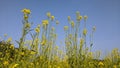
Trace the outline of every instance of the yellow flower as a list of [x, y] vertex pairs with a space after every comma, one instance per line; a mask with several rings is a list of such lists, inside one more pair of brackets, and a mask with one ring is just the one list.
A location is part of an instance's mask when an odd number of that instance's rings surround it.
[[43, 56], [40, 56], [39, 59], [42, 60], [43, 58]]
[[84, 43], [84, 39], [80, 39], [80, 45], [83, 45]]
[[9, 62], [8, 61], [4, 61], [3, 63], [5, 66], [9, 64]]
[[36, 62], [36, 65], [39, 65], [39, 62]]
[[8, 38], [7, 42], [11, 42], [12, 40], [12, 38]]
[[52, 68], [52, 66], [50, 64], [48, 68]]
[[98, 64], [100, 66], [104, 66], [104, 63], [100, 61]]
[[59, 21], [56, 21], [56, 24], [59, 24]]
[[11, 67], [13, 68], [16, 68], [19, 64], [15, 64]]
[[59, 60], [59, 56], [54, 56], [54, 60], [57, 61]]
[[46, 29], [48, 24], [49, 24], [49, 21], [47, 20], [43, 20], [42, 23], [44, 29]]
[[7, 37], [7, 34], [4, 34], [4, 37]]
[[11, 45], [10, 48], [11, 49], [13, 50], [14, 49], [14, 45]]
[[85, 15], [84, 18], [85, 22], [87, 20], [88, 16]]
[[34, 40], [35, 44], [39, 42], [39, 39], [37, 38]]
[[53, 31], [56, 29], [53, 27], [50, 29]]
[[66, 44], [66, 46], [70, 46], [72, 44], [69, 42], [65, 42]]
[[61, 68], [59, 65], [57, 68]]
[[15, 52], [18, 53], [18, 49], [15, 49]]
[[82, 18], [82, 16], [78, 16], [77, 20], [80, 21]]
[[44, 20], [43, 19], [42, 24], [48, 25], [49, 24], [48, 20]]
[[51, 17], [51, 13], [50, 12], [46, 12], [48, 13], [46, 14], [49, 19]]
[[28, 17], [25, 13], [24, 18], [26, 21], [28, 18]]
[[96, 31], [96, 27], [94, 25], [93, 27], [93, 31]]
[[36, 27], [40, 28], [40, 24]]
[[10, 61], [13, 61], [13, 58], [10, 58]]
[[0, 58], [0, 60], [3, 60], [3, 58]]
[[69, 15], [68, 17], [68, 21], [72, 20], [71, 19]]
[[113, 65], [113, 68], [117, 68], [117, 66], [115, 65]]
[[45, 38], [41, 43], [41, 45], [46, 45], [47, 40]]
[[26, 53], [22, 52], [21, 51], [21, 55], [24, 55]]
[[36, 53], [35, 51], [31, 51], [30, 54], [32, 54], [32, 55]]
[[82, 19], [82, 16], [79, 16], [80, 20]]
[[31, 63], [29, 64], [32, 66], [35, 64]]
[[25, 26], [25, 28], [30, 28], [31, 26], [31, 24], [30, 23], [26, 23]]
[[53, 34], [53, 37], [56, 38], [57, 38], [57, 34]]
[[40, 32], [40, 29], [39, 28], [35, 28], [35, 32], [38, 33]]
[[71, 21], [71, 25], [73, 29], [74, 26], [74, 21]]
[[25, 14], [30, 14], [32, 12], [30, 10], [25, 8], [26, 9], [24, 9], [21, 11]]
[[64, 30], [68, 30], [68, 26], [64, 26]]
[[67, 35], [69, 36], [69, 39], [72, 39], [72, 34]]
[[86, 36], [87, 32], [87, 31], [86, 27], [83, 31], [83, 35]]
[[53, 21], [54, 20], [54, 16], [51, 16], [51, 20]]
[[44, 23], [42, 24], [44, 29], [48, 28], [46, 27], [48, 26]]
[[88, 53], [88, 57], [92, 59], [93, 58], [93, 54], [94, 53], [90, 52]]
[[80, 16], [80, 12], [78, 11], [76, 11], [76, 16], [79, 17]]

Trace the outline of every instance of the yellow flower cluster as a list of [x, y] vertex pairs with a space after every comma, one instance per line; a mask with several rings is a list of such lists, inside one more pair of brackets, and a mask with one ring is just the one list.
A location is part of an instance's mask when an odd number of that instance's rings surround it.
[[53, 16], [51, 16], [51, 20], [53, 21], [55, 17]]
[[50, 12], [48, 12], [47, 11], [46, 16], [53, 21], [55, 18], [56, 17], [52, 16]]
[[83, 45], [84, 43], [84, 39], [80, 39], [80, 45]]
[[7, 37], [7, 34], [4, 34], [4, 37]]
[[41, 43], [41, 45], [46, 45], [47, 40], [45, 38]]
[[43, 20], [42, 23], [44, 25], [48, 25], [49, 23], [49, 21], [47, 20]]
[[10, 49], [14, 50], [12, 49], [14, 49], [14, 45], [10, 45]]
[[37, 26], [37, 28], [35, 28], [35, 32], [38, 33], [40, 32], [40, 30]]
[[64, 30], [68, 30], [68, 26], [64, 26]]
[[42, 23], [44, 29], [46, 29], [48, 24], [49, 24], [49, 21], [47, 20], [43, 20]]
[[11, 42], [12, 40], [11, 36], [10, 38], [7, 39], [7, 42]]
[[113, 68], [117, 68], [117, 66], [115, 65], [113, 65]]
[[71, 21], [71, 25], [73, 29], [75, 25], [74, 22], [74, 21]]
[[36, 27], [40, 28], [40, 24]]
[[30, 10], [25, 8], [25, 9], [22, 10], [22, 11], [24, 14], [24, 20], [28, 20], [29, 14], [32, 12]]
[[76, 12], [76, 15], [77, 19], [76, 17], [77, 21], [80, 21], [82, 18], [82, 16], [81, 16], [79, 11]]
[[28, 15], [24, 14], [24, 19], [27, 20], [28, 19]]
[[0, 55], [2, 55], [2, 52], [0, 52]]
[[77, 21], [80, 21], [82, 18], [82, 16], [78, 16], [77, 19]]
[[5, 61], [2, 63], [6, 66], [10, 63], [7, 61]]
[[42, 45], [46, 45], [47, 41], [46, 37], [45, 36], [44, 34], [42, 37], [42, 40], [40, 44]]
[[31, 26], [31, 24], [30, 23], [26, 23], [25, 26], [25, 28], [30, 28]]
[[25, 14], [30, 14], [32, 12], [30, 10], [25, 8], [26, 9], [24, 9], [21, 11]]
[[59, 24], [59, 21], [56, 21], [56, 24]]
[[40, 25], [39, 25], [35, 28], [35, 32], [38, 33], [40, 32]]
[[21, 55], [25, 55], [25, 53], [24, 52], [20, 52]]
[[100, 61], [98, 64], [98, 66], [104, 66], [104, 63]]
[[50, 12], [46, 12], [48, 13], [46, 14], [49, 19], [51, 17], [51, 13]]
[[76, 11], [76, 16], [79, 17], [80, 16], [80, 12], [78, 11]]
[[33, 55], [37, 53], [35, 51], [31, 51], [31, 52], [29, 53]]
[[72, 44], [69, 42], [65, 42], [66, 46], [70, 46]]
[[67, 35], [69, 36], [69, 39], [72, 39], [72, 34]]
[[84, 28], [83, 33], [84, 36], [86, 36], [87, 32], [87, 30], [88, 29]]
[[24, 14], [24, 20], [28, 20], [29, 14], [32, 12], [30, 10], [25, 8], [25, 9], [22, 10], [22, 11]]
[[15, 64], [11, 67], [13, 68], [16, 68], [19, 64]]
[[68, 21], [72, 20], [71, 19], [69, 15], [68, 17]]
[[85, 15], [84, 18], [85, 22], [87, 20], [88, 16]]
[[56, 29], [53, 27], [51, 27], [51, 30], [54, 31]]

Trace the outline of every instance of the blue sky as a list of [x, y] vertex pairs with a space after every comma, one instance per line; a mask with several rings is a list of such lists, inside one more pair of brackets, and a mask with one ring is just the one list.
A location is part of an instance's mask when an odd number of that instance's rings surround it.
[[89, 16], [88, 17], [87, 24], [87, 28], [89, 32], [94, 25], [95, 25], [97, 30], [96, 31], [94, 35], [94, 43], [92, 51], [95, 51], [100, 50], [104, 52], [105, 53], [112, 50], [113, 48], [117, 48], [120, 50], [120, 29], [120, 8], [120, 0], [0, 0], [0, 37], [4, 38], [3, 37], [4, 34], [8, 34], [8, 36], [13, 38], [13, 40], [19, 40], [21, 34], [22, 24], [22, 15], [21, 11], [23, 8], [27, 8], [31, 10], [31, 17], [29, 21], [34, 23], [33, 28], [37, 26], [37, 24], [40, 24], [43, 19], [46, 19], [46, 12], [50, 11], [52, 15], [54, 15], [57, 20], [59, 20], [60, 24], [56, 28], [58, 36], [58, 40], [60, 41], [64, 39], [64, 35], [63, 26], [66, 25], [67, 25], [67, 16], [71, 16], [72, 19], [75, 20], [75, 16], [76, 11], [80, 11], [80, 14], [84, 16], [85, 15]]

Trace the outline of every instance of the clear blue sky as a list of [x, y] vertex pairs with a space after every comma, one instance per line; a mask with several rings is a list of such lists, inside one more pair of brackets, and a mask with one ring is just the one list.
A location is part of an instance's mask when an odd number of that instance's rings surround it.
[[87, 26], [88, 30], [91, 30], [92, 26], [95, 25], [97, 29], [94, 35], [94, 44], [92, 52], [93, 51], [100, 50], [104, 52], [106, 52], [111, 50], [114, 48], [118, 48], [120, 51], [120, 0], [0, 0], [0, 35], [2, 38], [4, 34], [8, 34], [8, 36], [13, 38], [13, 40], [19, 40], [21, 34], [22, 24], [22, 15], [21, 11], [23, 8], [27, 8], [31, 10], [32, 14], [31, 15], [30, 22], [34, 22], [33, 28], [38, 24], [40, 24], [42, 20], [42, 19], [46, 19], [46, 12], [50, 11], [60, 22], [59, 26], [57, 28], [58, 40], [60, 40], [64, 39], [64, 35], [63, 26], [66, 25], [67, 25], [67, 16], [71, 16], [74, 20], [75, 18], [75, 13], [76, 11], [80, 11], [81, 15], [88, 15]]

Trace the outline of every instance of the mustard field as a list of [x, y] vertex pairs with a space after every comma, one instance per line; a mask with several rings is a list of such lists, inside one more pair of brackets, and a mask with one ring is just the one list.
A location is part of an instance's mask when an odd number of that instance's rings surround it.
[[[101, 53], [100, 51], [94, 52], [91, 51], [91, 50], [93, 46], [93, 42], [94, 34], [96, 30], [96, 28], [97, 27], [93, 26], [90, 36], [90, 43], [88, 48], [88, 45], [85, 43], [87, 42], [86, 37], [89, 36], [88, 34], [87, 25], [86, 27], [88, 17], [87, 15], [83, 16], [80, 15], [80, 12], [77, 11], [76, 14], [76, 21], [73, 21], [71, 17], [69, 15], [67, 19], [68, 19], [68, 25], [60, 28], [63, 29], [64, 29], [64, 34], [65, 38], [62, 38], [65, 40], [64, 43], [65, 44], [63, 49], [61, 51], [59, 48], [60, 44], [59, 47], [56, 43], [57, 36], [56, 29], [55, 27], [59, 26], [59, 21], [54, 18], [56, 17], [49, 12], [46, 13], [46, 17], [48, 17], [44, 20], [42, 20], [42, 24], [37, 25], [35, 29], [31, 28], [33, 24], [34, 23], [29, 22], [29, 18], [31, 14], [31, 10], [25, 8], [25, 9], [22, 10], [23, 15], [23, 19], [22, 24], [23, 24], [21, 33], [22, 31], [21, 37], [20, 39], [16, 41], [18, 43], [19, 47], [17, 48], [14, 46], [16, 45], [11, 42], [13, 41], [12, 38], [8, 38], [7, 40], [1, 40], [0, 43], [0, 68], [120, 68], [120, 53], [118, 49], [116, 48], [113, 49], [107, 56], [102, 59], [100, 59]], [[30, 40], [25, 39], [28, 34], [32, 37], [31, 38]], [[84, 25], [82, 29], [80, 29], [80, 25], [82, 24]], [[6, 34], [3, 36], [5, 37], [8, 35]], [[79, 42], [78, 40], [79, 38]]]

